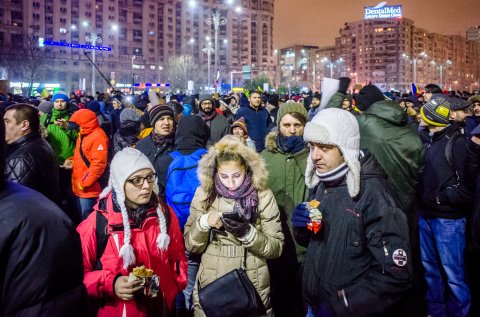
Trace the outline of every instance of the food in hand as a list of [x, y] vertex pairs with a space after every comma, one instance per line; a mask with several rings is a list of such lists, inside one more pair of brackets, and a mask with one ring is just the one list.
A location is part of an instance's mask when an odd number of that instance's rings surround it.
[[159, 281], [160, 279], [158, 275], [153, 274], [153, 270], [146, 268], [143, 264], [142, 266], [133, 268], [132, 272], [129, 273], [128, 281], [135, 281], [140, 280], [141, 284], [140, 285], [144, 286], [144, 294], [148, 297], [153, 298], [158, 296], [159, 286]]
[[132, 272], [134, 276], [142, 278], [151, 277], [153, 274], [153, 270], [146, 268], [145, 267], [143, 264], [142, 266], [133, 268], [133, 270]]
[[320, 206], [320, 202], [316, 200], [309, 201], [311, 202], [306, 203], [307, 208], [309, 212], [309, 216], [311, 220], [311, 222], [307, 224], [307, 228], [311, 231], [313, 231], [316, 235], [322, 227], [322, 221], [323, 217], [322, 212], [317, 208]]

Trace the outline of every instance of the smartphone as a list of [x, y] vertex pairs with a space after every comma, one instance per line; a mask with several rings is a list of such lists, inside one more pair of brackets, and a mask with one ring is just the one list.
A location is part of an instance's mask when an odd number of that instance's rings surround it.
[[230, 211], [232, 212], [226, 212], [222, 214], [222, 217], [225, 218], [230, 219], [236, 221], [240, 221], [241, 219], [241, 217], [238, 212]]

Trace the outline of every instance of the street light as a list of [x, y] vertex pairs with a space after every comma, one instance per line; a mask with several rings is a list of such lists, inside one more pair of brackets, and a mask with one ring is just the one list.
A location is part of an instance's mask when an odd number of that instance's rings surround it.
[[134, 93], [134, 86], [135, 82], [134, 77], [134, 63], [135, 55], [132, 55], [131, 61], [132, 67], [131, 66], [132, 76], [132, 96]]
[[[97, 32], [94, 32], [92, 28], [90, 27], [91, 33], [90, 31], [90, 35], [84, 36], [86, 41], [91, 43], [92, 47], [92, 73], [91, 90], [92, 95], [96, 94], [95, 93], [95, 52], [96, 50], [94, 46], [98, 43], [102, 43], [102, 41], [101, 34]], [[85, 21], [82, 23], [84, 27], [88, 27], [90, 26], [88, 22]]]
[[[213, 24], [214, 28], [214, 44], [215, 42], [214, 49], [215, 54], [214, 59], [214, 71], [217, 71], [218, 63], [218, 34], [219, 26], [227, 24], [227, 19], [223, 17], [220, 16], [220, 11], [215, 9], [213, 10], [212, 11], [212, 18], [207, 18], [206, 22], [208, 26]], [[217, 86], [215, 86], [215, 92], [217, 92]]]
[[417, 62], [418, 58], [427, 57], [429, 56], [424, 52], [421, 52], [419, 55], [412, 58], [408, 55], [404, 53], [401, 56], [407, 59], [411, 59], [413, 64], [413, 83], [417, 84]]
[[340, 58], [335, 61], [331, 61], [326, 57], [325, 57], [320, 61], [323, 63], [328, 63], [328, 67], [330, 68], [330, 78], [333, 78], [333, 71], [334, 63], [340, 64], [339, 63], [343, 62], [343, 58]]
[[207, 45], [203, 50], [203, 52], [207, 54], [207, 81], [208, 91], [210, 88], [210, 78], [211, 80], [210, 74], [211, 74], [210, 70], [211, 64], [211, 60], [210, 56], [213, 50], [211, 41], [209, 39], [211, 38], [207, 37], [206, 39], [208, 42], [207, 41]]
[[446, 65], [448, 68], [448, 65], [452, 65], [452, 61], [450, 60], [448, 60], [444, 63], [446, 64], [441, 64], [439, 65], [440, 69], [440, 86], [443, 88], [444, 87], [443, 82], [443, 69]]

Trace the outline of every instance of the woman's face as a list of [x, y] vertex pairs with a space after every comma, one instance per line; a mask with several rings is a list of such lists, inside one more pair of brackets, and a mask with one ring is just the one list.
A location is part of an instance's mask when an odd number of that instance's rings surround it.
[[166, 136], [170, 135], [173, 131], [174, 125], [174, 121], [172, 117], [168, 115], [164, 116], [161, 116], [155, 123], [154, 129], [156, 134], [160, 136]]
[[232, 131], [232, 134], [235, 135], [243, 137], [245, 133], [243, 129], [239, 127], [234, 127]]
[[234, 161], [227, 161], [219, 164], [217, 168], [217, 173], [221, 183], [231, 191], [238, 189], [245, 179], [246, 171], [244, 166], [238, 162]]
[[150, 168], [146, 168], [138, 171], [129, 176], [126, 181], [124, 188], [125, 194], [125, 204], [129, 207], [136, 209], [141, 205], [146, 204], [150, 201], [150, 198], [153, 190], [153, 186], [156, 179], [155, 173]]

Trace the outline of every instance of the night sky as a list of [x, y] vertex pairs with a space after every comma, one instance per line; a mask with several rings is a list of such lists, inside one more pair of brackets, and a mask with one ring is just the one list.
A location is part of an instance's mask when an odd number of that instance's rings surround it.
[[[338, 30], [347, 22], [363, 20], [363, 5], [376, 6], [382, 0], [275, 0], [274, 48], [282, 48], [293, 44], [328, 45], [334, 45], [334, 38], [339, 36]], [[414, 20], [415, 26], [427, 29], [429, 32], [443, 34], [459, 34], [465, 37], [467, 28], [476, 25], [480, 25], [480, 0], [388, 0], [388, 5], [402, 4], [403, 8], [403, 16]]]

